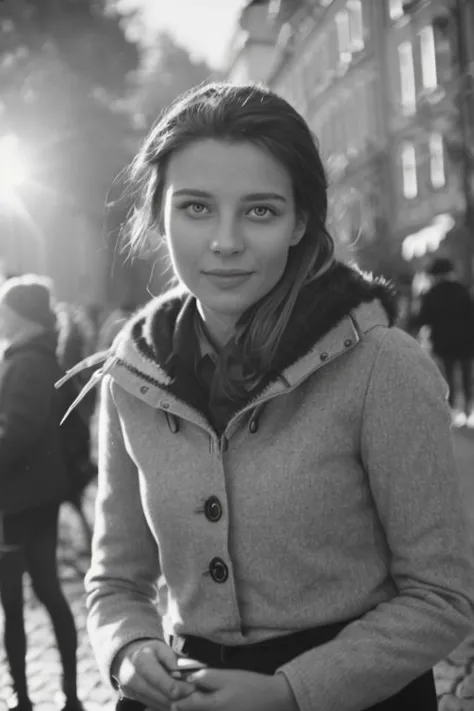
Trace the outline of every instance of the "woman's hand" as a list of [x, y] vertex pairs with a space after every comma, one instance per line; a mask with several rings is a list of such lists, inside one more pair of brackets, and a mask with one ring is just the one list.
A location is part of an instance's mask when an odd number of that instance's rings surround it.
[[119, 652], [113, 666], [113, 674], [119, 685], [121, 692], [125, 697], [139, 701], [156, 711], [169, 711], [172, 702], [185, 698], [197, 688], [193, 684], [171, 678], [170, 672], [177, 667], [176, 654], [166, 643], [160, 640], [138, 640], [129, 644]]
[[298, 706], [289, 684], [281, 673], [270, 676], [245, 671], [205, 669], [192, 675], [188, 678], [196, 687], [196, 691], [186, 698], [172, 704], [171, 711], [243, 711], [298, 711]]

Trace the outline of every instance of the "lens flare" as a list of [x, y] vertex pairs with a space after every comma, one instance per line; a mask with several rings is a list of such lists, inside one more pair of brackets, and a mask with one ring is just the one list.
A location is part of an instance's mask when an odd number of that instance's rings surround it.
[[6, 135], [0, 139], [0, 198], [11, 197], [22, 184], [26, 181], [28, 176], [27, 163], [24, 156], [19, 139], [13, 135]]

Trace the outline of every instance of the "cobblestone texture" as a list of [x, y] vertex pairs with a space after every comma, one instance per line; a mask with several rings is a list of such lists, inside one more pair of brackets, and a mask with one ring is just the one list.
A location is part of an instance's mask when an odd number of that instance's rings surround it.
[[[74, 512], [65, 505], [61, 515], [61, 543], [59, 549], [59, 562], [64, 589], [74, 612], [79, 637], [78, 660], [78, 683], [79, 695], [88, 711], [112, 711], [115, 705], [114, 696], [108, 686], [103, 683], [97, 670], [86, 632], [83, 586], [83, 575], [88, 565], [79, 523]], [[35, 711], [56, 711], [62, 707], [63, 697], [60, 688], [60, 664], [49, 619], [41, 606], [35, 601], [27, 577], [25, 581], [26, 623], [28, 642], [27, 668], [32, 700], [35, 705]], [[474, 711], [474, 632], [448, 658], [435, 667], [435, 677], [439, 700], [439, 711]], [[470, 524], [471, 544], [474, 545], [474, 434], [463, 432], [456, 434], [456, 444], [459, 467], [462, 477], [463, 492]], [[3, 646], [0, 645], [0, 711], [6, 711], [11, 692], [10, 681]], [[88, 493], [88, 511], [91, 516], [94, 491], [93, 486]], [[3, 619], [0, 612], [0, 636], [3, 632]]]

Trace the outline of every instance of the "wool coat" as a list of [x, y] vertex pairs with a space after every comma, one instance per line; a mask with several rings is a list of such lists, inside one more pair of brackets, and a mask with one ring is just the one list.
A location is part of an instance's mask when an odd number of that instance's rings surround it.
[[[391, 696], [449, 654], [465, 637], [472, 623], [474, 585], [472, 565], [451, 436], [446, 386], [437, 368], [412, 338], [393, 326], [394, 311], [388, 288], [340, 264], [302, 293], [274, 365], [255, 394], [233, 414], [220, 437], [212, 428], [180, 355], [191, 336], [195, 299], [171, 293], [153, 301], [120, 333], [99, 376], [103, 378], [99, 441], [99, 479], [92, 563], [86, 578], [89, 634], [104, 677], [109, 678], [114, 657], [123, 646], [138, 638], [193, 634], [225, 645], [243, 645], [329, 623], [352, 620], [334, 639], [291, 660], [276, 671], [286, 676], [301, 711], [358, 711]], [[165, 582], [161, 598], [156, 591], [160, 574]]]

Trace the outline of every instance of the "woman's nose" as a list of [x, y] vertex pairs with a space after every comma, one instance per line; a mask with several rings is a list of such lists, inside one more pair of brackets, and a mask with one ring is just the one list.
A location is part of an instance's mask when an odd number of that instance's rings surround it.
[[236, 219], [230, 219], [226, 220], [221, 220], [211, 240], [211, 250], [223, 254], [232, 254], [242, 252], [244, 244], [243, 241], [243, 236], [241, 232], [241, 227]]

